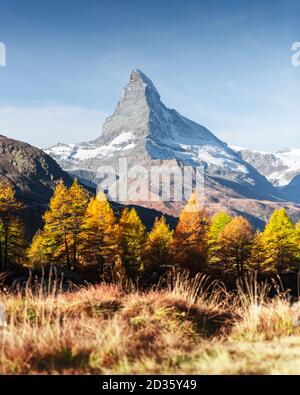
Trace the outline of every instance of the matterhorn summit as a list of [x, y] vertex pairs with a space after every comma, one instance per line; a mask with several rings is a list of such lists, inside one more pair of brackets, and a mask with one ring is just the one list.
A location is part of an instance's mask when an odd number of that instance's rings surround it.
[[60, 144], [45, 150], [51, 155], [66, 169], [90, 171], [95, 171], [98, 166], [108, 162], [112, 163], [121, 156], [133, 160], [139, 159], [148, 160], [176, 160], [184, 164], [202, 164], [207, 168], [219, 167], [224, 171], [231, 171], [240, 174], [248, 174], [249, 172], [246, 166], [233, 151], [206, 128], [186, 118], [173, 109], [168, 109], [162, 102], [159, 94], [152, 81], [141, 70], [134, 70], [130, 75], [129, 81], [113, 114], [107, 118], [103, 126], [101, 136], [94, 141], [77, 144]]
[[[205, 197], [208, 203], [217, 205], [226, 201], [226, 206], [239, 207], [238, 212], [243, 212], [245, 201], [237, 203], [234, 199], [258, 199], [272, 201], [279, 201], [281, 197], [269, 181], [224, 142], [219, 139], [205, 127], [183, 116], [174, 109], [167, 108], [152, 81], [141, 71], [136, 69], [131, 72], [128, 83], [124, 89], [121, 97], [112, 115], [104, 121], [101, 136], [92, 141], [75, 144], [59, 144], [44, 150], [50, 155], [68, 172], [79, 177], [84, 181], [97, 183], [97, 170], [101, 165], [117, 166], [120, 158], [126, 158], [129, 165], [140, 164], [162, 163], [168, 166], [176, 163], [177, 166], [202, 166], [205, 170]], [[256, 214], [256, 204], [253, 204], [253, 210]]]

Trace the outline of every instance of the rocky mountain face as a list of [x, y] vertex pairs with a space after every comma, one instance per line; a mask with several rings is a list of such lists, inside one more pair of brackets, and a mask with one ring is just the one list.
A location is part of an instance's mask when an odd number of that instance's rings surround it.
[[71, 185], [72, 179], [51, 157], [41, 150], [26, 143], [11, 139], [4, 136], [0, 136], [0, 177], [8, 179], [13, 185], [15, 189], [17, 198], [24, 203], [24, 214], [26, 218], [27, 227], [30, 235], [34, 232], [41, 222], [41, 215], [45, 210], [58, 180], [63, 179], [67, 185]]
[[300, 174], [299, 174], [295, 176], [289, 184], [281, 187], [279, 187], [281, 194], [284, 196], [286, 200], [292, 201], [297, 203], [300, 204]]
[[260, 152], [238, 147], [232, 147], [240, 156], [241, 158], [249, 163], [268, 179], [278, 190], [282, 197], [288, 200], [298, 203], [300, 202], [300, 156], [300, 149], [287, 148], [272, 154], [273, 153]]
[[[67, 171], [78, 176], [86, 182], [98, 183], [97, 172], [99, 166], [109, 165], [117, 169], [119, 158], [127, 158], [129, 167], [136, 164], [150, 166], [154, 164], [162, 164], [168, 167], [176, 165], [181, 168], [185, 166], [203, 167], [205, 171], [205, 202], [207, 207], [213, 211], [223, 207], [235, 213], [243, 213], [259, 224], [266, 220], [266, 206], [273, 208], [277, 206], [285, 206], [295, 216], [299, 216], [299, 208], [284, 201], [280, 191], [276, 188], [247, 160], [245, 155], [235, 151], [204, 127], [186, 118], [173, 109], [168, 109], [162, 102], [159, 94], [151, 80], [139, 70], [135, 70], [131, 73], [129, 81], [114, 112], [104, 123], [101, 137], [93, 141], [77, 144], [59, 144], [44, 150], [50, 155]], [[161, 198], [160, 202], [139, 202], [144, 206], [153, 208], [177, 216], [184, 202], [165, 202]], [[270, 162], [270, 169], [274, 167], [273, 158], [269, 158]]]
[[300, 174], [300, 149], [287, 148], [275, 153], [260, 152], [248, 149], [231, 146], [231, 148], [237, 152], [243, 160], [247, 161], [269, 180], [274, 186], [287, 186], [294, 178], [294, 177]]
[[131, 75], [129, 82], [125, 88], [122, 97], [113, 114], [104, 122], [102, 134], [98, 139], [90, 142], [78, 144], [60, 144], [45, 150], [50, 155], [61, 164], [62, 168], [94, 181], [98, 166], [105, 164], [115, 164], [120, 157], [126, 157], [130, 163], [135, 163], [138, 157], [139, 163], [151, 160], [167, 161], [168, 160], [191, 165], [203, 165], [210, 176], [222, 177], [251, 185], [260, 183], [267, 196], [274, 193], [271, 185], [235, 152], [206, 128], [184, 117], [175, 110], [168, 109], [161, 101], [158, 93], [151, 80], [138, 70], [134, 70]]

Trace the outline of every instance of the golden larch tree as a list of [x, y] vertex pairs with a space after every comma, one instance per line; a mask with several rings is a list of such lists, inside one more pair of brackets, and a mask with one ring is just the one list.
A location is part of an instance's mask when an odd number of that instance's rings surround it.
[[143, 256], [146, 239], [146, 229], [138, 215], [135, 209], [124, 208], [119, 221], [118, 234], [118, 244], [119, 252], [126, 276], [135, 282], [139, 277], [143, 268]]
[[0, 181], [0, 268], [5, 271], [10, 264], [20, 263], [20, 258], [24, 255], [25, 249], [25, 242], [24, 227], [22, 221], [18, 218], [23, 205], [16, 199], [14, 190], [10, 182], [3, 178]]
[[201, 203], [198, 195], [194, 192], [191, 196], [187, 204], [180, 214], [178, 224], [177, 224], [174, 236], [173, 251], [174, 261], [179, 269], [186, 269], [192, 273], [196, 273], [206, 268], [207, 264], [208, 250], [208, 233], [210, 221], [209, 215]]
[[210, 264], [217, 264], [219, 261], [218, 252], [219, 246], [217, 242], [219, 235], [226, 225], [230, 222], [232, 218], [231, 217], [228, 213], [224, 211], [221, 211], [214, 214], [211, 220], [208, 233], [208, 260]]
[[29, 247], [27, 251], [27, 256], [29, 265], [32, 266], [38, 266], [46, 264], [50, 253], [47, 252], [47, 246], [46, 246], [44, 241], [45, 237], [45, 232], [38, 230], [34, 236]]
[[257, 271], [259, 276], [261, 274], [262, 270], [267, 269], [268, 269], [266, 265], [265, 266], [266, 258], [266, 245], [264, 240], [263, 233], [259, 231], [256, 231], [251, 248], [249, 260], [249, 266], [253, 269]]
[[84, 215], [81, 235], [80, 258], [84, 264], [95, 264], [100, 267], [102, 275], [110, 271], [109, 276], [111, 277], [114, 264], [117, 253], [117, 224], [114, 212], [113, 211], [108, 200], [103, 192], [97, 194], [96, 198], [91, 198]]
[[275, 269], [279, 273], [293, 266], [295, 262], [297, 253], [297, 236], [295, 226], [284, 208], [274, 210], [274, 211], [267, 224], [263, 233], [263, 238], [266, 248], [266, 259], [265, 264], [274, 270]]
[[45, 224], [38, 240], [42, 243], [43, 250], [47, 255], [48, 260], [55, 263], [66, 264], [69, 269], [76, 269], [77, 265], [78, 257], [80, 234], [82, 230], [82, 224], [84, 215], [88, 200], [88, 195], [82, 186], [75, 180], [69, 191], [61, 180], [57, 185], [49, 204], [49, 209], [43, 216]]
[[68, 194], [68, 213], [69, 217], [68, 222], [68, 228], [70, 235], [69, 240], [71, 255], [72, 267], [74, 270], [77, 268], [78, 258], [78, 252], [80, 249], [80, 235], [82, 231], [82, 226], [85, 212], [87, 207], [88, 201], [88, 195], [86, 191], [79, 183], [77, 179], [75, 179], [72, 185], [69, 189]]
[[251, 225], [246, 219], [240, 216], [236, 216], [223, 228], [218, 237], [218, 253], [220, 261], [224, 266], [225, 268], [237, 270], [237, 275], [243, 277], [245, 266], [250, 254], [254, 233]]
[[47, 255], [47, 259], [51, 262], [62, 264], [67, 264], [68, 269], [71, 269], [71, 264], [69, 240], [69, 222], [70, 218], [69, 207], [68, 190], [61, 179], [56, 186], [52, 197], [49, 204], [49, 209], [45, 213], [43, 217], [45, 224], [40, 237], [34, 241], [37, 242], [41, 242], [43, 250]]
[[145, 282], [154, 282], [158, 280], [161, 276], [167, 272], [170, 267], [171, 263], [172, 252], [173, 238], [173, 231], [169, 227], [164, 216], [160, 218], [156, 218], [152, 229], [148, 235], [145, 248], [145, 259], [144, 274]]

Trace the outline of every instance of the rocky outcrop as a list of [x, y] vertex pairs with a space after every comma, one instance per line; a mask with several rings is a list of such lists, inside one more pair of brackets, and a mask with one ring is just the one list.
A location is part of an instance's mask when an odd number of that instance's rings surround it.
[[72, 183], [72, 178], [65, 172], [61, 168], [51, 157], [41, 150], [26, 143], [11, 139], [4, 136], [0, 136], [0, 177], [8, 179], [12, 184], [16, 192], [17, 198], [24, 203], [24, 214], [28, 233], [31, 235], [41, 223], [41, 217], [47, 206], [56, 184], [58, 180], [63, 179], [68, 186]]
[[284, 149], [273, 154], [265, 152], [261, 152], [243, 148], [233, 147], [233, 148], [241, 158], [251, 164], [255, 169], [266, 177], [273, 185], [282, 187], [287, 185], [292, 182], [293, 178], [300, 174], [300, 150], [288, 148]]

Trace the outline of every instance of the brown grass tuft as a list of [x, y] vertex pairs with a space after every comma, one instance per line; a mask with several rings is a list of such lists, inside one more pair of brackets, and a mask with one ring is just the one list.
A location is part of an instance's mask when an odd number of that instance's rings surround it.
[[291, 307], [286, 295], [281, 293], [272, 299], [268, 298], [269, 289], [266, 284], [259, 285], [254, 277], [246, 279], [239, 287], [237, 294], [229, 294], [222, 285], [202, 275], [191, 279], [184, 273], [171, 278], [168, 289], [158, 289], [147, 292], [125, 290], [113, 285], [90, 286], [63, 293], [59, 286], [43, 287], [34, 291], [29, 287], [14, 294], [1, 293], [1, 301], [5, 305], [7, 316], [7, 325], [0, 328], [0, 374], [60, 374], [71, 373], [94, 374], [117, 373], [168, 373], [229, 374], [294, 372], [300, 365], [300, 338], [297, 327], [300, 311], [297, 304]]

